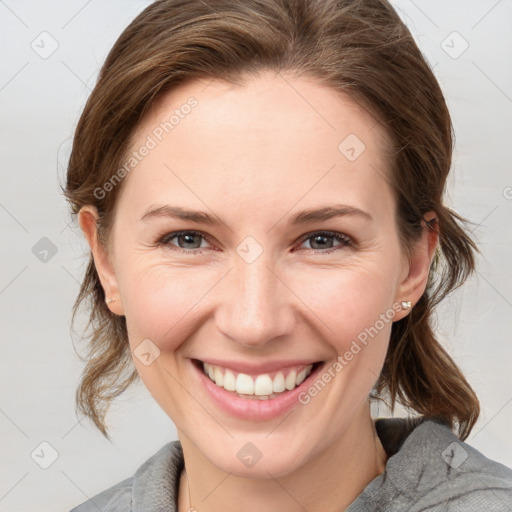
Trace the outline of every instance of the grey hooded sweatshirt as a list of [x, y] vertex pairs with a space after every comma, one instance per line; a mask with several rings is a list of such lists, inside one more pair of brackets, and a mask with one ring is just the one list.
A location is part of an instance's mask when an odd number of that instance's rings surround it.
[[[448, 426], [437, 420], [424, 418], [406, 419], [375, 419], [377, 433], [388, 456], [385, 471], [373, 479], [345, 512], [512, 512], [512, 469], [489, 459], [475, 449], [458, 439]], [[178, 440], [168, 443], [141, 465], [134, 475], [103, 491], [69, 512], [177, 512], [179, 479], [184, 466], [182, 447]]]

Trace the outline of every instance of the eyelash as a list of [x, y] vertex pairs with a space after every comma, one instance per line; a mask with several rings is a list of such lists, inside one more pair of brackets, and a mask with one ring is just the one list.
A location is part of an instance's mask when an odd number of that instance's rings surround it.
[[[307, 250], [323, 254], [328, 254], [347, 247], [353, 247], [354, 244], [351, 238], [343, 234], [330, 231], [318, 231], [316, 232], [309, 233], [299, 239], [299, 245], [311, 238], [318, 236], [322, 236], [331, 237], [340, 242], [341, 245], [326, 250], [306, 249]], [[208, 237], [200, 232], [192, 230], [186, 230], [184, 231], [180, 231], [168, 233], [159, 239], [156, 244], [158, 246], [164, 246], [183, 253], [189, 253], [202, 254], [203, 251], [199, 249], [193, 249], [187, 250], [174, 245], [170, 244], [171, 240], [183, 235], [189, 234], [201, 236], [204, 240], [208, 241]]]

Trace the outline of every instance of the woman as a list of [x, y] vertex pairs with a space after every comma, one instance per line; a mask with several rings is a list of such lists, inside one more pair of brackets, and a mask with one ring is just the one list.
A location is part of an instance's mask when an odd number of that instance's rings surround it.
[[[65, 193], [91, 247], [91, 259], [74, 311], [89, 298], [91, 322], [90, 354], [77, 395], [77, 404], [108, 439], [104, 416], [109, 403], [138, 377], [177, 427], [179, 440], [167, 444], [128, 478], [73, 509], [113, 511], [327, 510], [370, 511], [512, 510], [512, 471], [464, 443], [479, 415], [478, 399], [459, 369], [439, 344], [430, 322], [435, 306], [473, 272], [476, 246], [462, 226], [464, 219], [443, 205], [443, 191], [451, 163], [452, 125], [441, 89], [406, 27], [386, 1], [224, 0], [161, 0], [150, 5], [124, 31], [109, 54], [79, 122], [74, 139]], [[412, 411], [409, 419], [371, 419], [371, 398], [400, 402]]]

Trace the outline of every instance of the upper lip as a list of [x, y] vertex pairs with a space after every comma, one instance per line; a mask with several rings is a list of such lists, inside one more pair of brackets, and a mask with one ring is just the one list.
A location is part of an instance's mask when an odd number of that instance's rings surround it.
[[209, 358], [205, 359], [203, 358], [198, 361], [225, 368], [231, 369], [239, 373], [254, 374], [262, 374], [292, 367], [304, 365], [305, 366], [316, 363], [321, 361], [317, 359], [303, 360], [274, 360], [258, 364], [241, 361], [228, 360], [222, 360]]

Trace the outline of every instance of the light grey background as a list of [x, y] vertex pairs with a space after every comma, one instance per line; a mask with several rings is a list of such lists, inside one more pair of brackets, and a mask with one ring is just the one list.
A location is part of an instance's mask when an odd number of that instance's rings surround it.
[[[2, 187], [0, 193], [0, 219], [3, 235], [0, 292], [2, 338], [0, 416], [2, 447], [0, 485], [0, 512], [67, 510], [134, 473], [138, 466], [167, 442], [177, 438], [175, 427], [139, 382], [117, 401], [107, 417], [114, 443], [110, 445], [88, 421], [79, 422], [74, 410], [74, 395], [82, 365], [73, 348], [73, 339], [79, 349], [78, 337], [70, 332], [70, 313], [85, 266], [88, 247], [68, 213], [58, 185], [63, 182], [70, 137], [105, 56], [123, 28], [150, 2], [130, 0], [76, 0], [70, 1], [0, 0], [0, 130]], [[512, 31], [512, 2], [505, 0], [396, 0], [392, 2], [410, 28], [441, 83], [453, 117], [456, 137], [453, 171], [447, 193], [447, 203], [479, 226], [474, 230], [482, 251], [476, 276], [439, 308], [439, 329], [443, 341], [476, 390], [482, 402], [482, 415], [468, 442], [489, 457], [512, 467], [512, 341], [512, 232], [510, 225], [512, 210]]]

